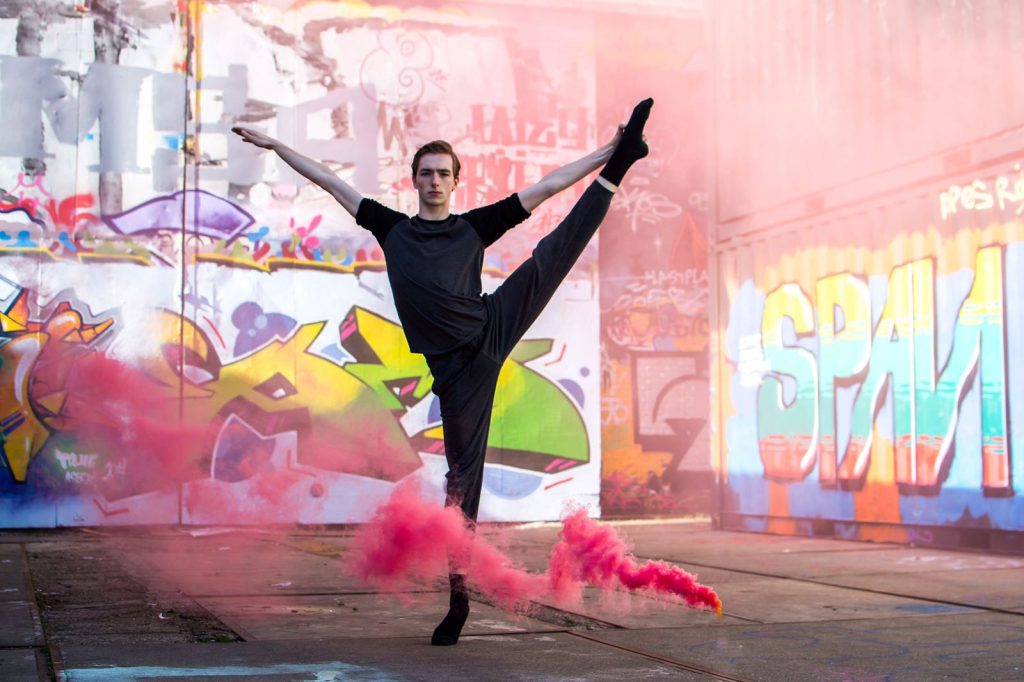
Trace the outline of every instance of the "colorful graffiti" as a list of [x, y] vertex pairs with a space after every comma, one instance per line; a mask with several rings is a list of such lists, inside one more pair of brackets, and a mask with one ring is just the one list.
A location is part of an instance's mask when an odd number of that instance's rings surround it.
[[605, 359], [606, 374], [602, 388], [602, 427], [604, 438], [606, 479], [602, 490], [602, 502], [610, 512], [624, 514], [679, 513], [707, 510], [710, 480], [696, 487], [691, 472], [706, 470], [706, 426], [708, 421], [709, 401], [706, 353], [662, 352], [633, 352], [625, 363]]
[[[753, 279], [745, 279], [732, 296], [726, 340], [731, 379], [727, 390], [736, 412], [725, 421], [726, 449], [721, 465], [732, 493], [727, 510], [741, 514], [820, 518], [904, 525], [943, 525], [1020, 530], [1024, 435], [1013, 415], [1021, 403], [1018, 386], [1024, 368], [1011, 350], [1019, 341], [1019, 290], [1021, 279], [1021, 224], [1011, 219], [982, 229], [960, 223], [956, 232], [941, 236], [934, 230], [898, 235], [887, 248], [853, 254], [836, 249], [827, 255], [812, 248], [793, 251], [760, 271], [763, 291]], [[829, 271], [807, 266], [826, 262], [839, 266]], [[863, 270], [843, 268], [849, 262], [860, 262]]]
[[[604, 360], [602, 390], [602, 429], [605, 463], [601, 502], [606, 513], [635, 515], [707, 511], [710, 505], [710, 475], [691, 476], [695, 471], [710, 474], [707, 445], [708, 383], [707, 377], [708, 305], [707, 242], [691, 211], [671, 203], [667, 196], [653, 191], [666, 181], [656, 174], [627, 184], [622, 203], [616, 207], [616, 227], [637, 242], [627, 246], [616, 240], [611, 249], [644, 250], [644, 272], [622, 271], [622, 265], [607, 257], [602, 260], [602, 274], [607, 287], [602, 292], [602, 340]], [[652, 244], [656, 258], [645, 252]], [[616, 252], [619, 260], [627, 254]]]
[[[938, 486], [949, 466], [958, 414], [971, 379], [978, 374], [981, 394], [982, 485], [995, 494], [1010, 487], [1006, 376], [1002, 246], [982, 248], [976, 256], [975, 279], [955, 318], [951, 350], [944, 364], [938, 372], [934, 263], [924, 258], [895, 268], [889, 278], [887, 299], [876, 324], [872, 325], [870, 291], [864, 279], [845, 272], [818, 280], [815, 326], [811, 300], [797, 287], [785, 285], [767, 295], [762, 323], [762, 343], [772, 374], [791, 376], [798, 385], [795, 401], [787, 405], [782, 399], [781, 381], [771, 374], [764, 379], [759, 394], [760, 448], [767, 476], [791, 480], [804, 479], [816, 462], [822, 484], [858, 482], [864, 478], [875, 435], [875, 418], [889, 386], [896, 399], [893, 428], [888, 446], [895, 454], [895, 481], [903, 486], [928, 488]], [[836, 403], [835, 386], [861, 384], [849, 417], [849, 437], [844, 449], [837, 447]], [[818, 360], [802, 348], [786, 346], [781, 330], [784, 317], [792, 320], [797, 337], [817, 332]], [[799, 435], [791, 438], [782, 428]]]
[[[111, 451], [110, 443], [96, 442], [88, 425], [119, 418], [107, 412], [111, 405], [137, 400], [131, 395], [100, 396], [81, 380], [83, 365], [115, 344], [120, 332], [117, 312], [94, 316], [86, 305], [66, 293], [42, 310], [33, 310], [32, 292], [3, 277], [2, 345], [0, 349], [0, 411], [3, 415], [3, 463], [10, 477], [0, 489], [31, 483], [37, 496], [48, 490], [95, 497], [105, 510], [123, 500], [202, 480], [236, 484], [274, 471], [273, 453], [280, 448], [293, 449], [287, 463], [315, 480], [323, 473], [340, 473], [394, 483], [421, 470], [424, 456], [442, 457], [444, 452], [438, 407], [430, 388], [432, 379], [423, 357], [409, 350], [399, 325], [359, 305], [350, 309], [332, 333], [325, 321], [301, 324], [281, 313], [267, 312], [252, 300], [239, 304], [228, 316], [235, 327], [234, 353], [208, 318], [201, 324], [164, 310], [148, 325], [158, 353], [130, 363], [148, 388], [147, 418], [206, 430], [206, 449], [183, 449], [172, 464], [138, 462], [149, 455], [144, 446], [131, 453]], [[489, 492], [504, 497], [524, 498], [551, 477], [591, 463], [591, 447], [582, 415], [583, 397], [525, 364], [551, 354], [552, 339], [531, 339], [519, 344], [501, 373], [488, 457], [509, 475], [492, 477]], [[316, 350], [327, 337], [335, 337], [334, 354]], [[344, 492], [321, 485], [317, 497]], [[419, 421], [406, 417], [419, 411]]]
[[[701, 155], [690, 141], [702, 138], [705, 125], [704, 32], [685, 19], [659, 21], [657, 30], [642, 17], [617, 16], [600, 21], [598, 32], [604, 41], [614, 41], [618, 49], [599, 53], [599, 69], [616, 86], [599, 92], [598, 108], [603, 120], [614, 123], [621, 107], [616, 98], [647, 82], [670, 82], [674, 85], [658, 99], [659, 117], [649, 122], [653, 154], [626, 176], [602, 230], [599, 269], [601, 285], [602, 512], [615, 515], [674, 514], [709, 510], [711, 484], [707, 421], [709, 395], [707, 374], [709, 283], [708, 275], [709, 181]], [[653, 31], [664, 31], [672, 37], [666, 42], [652, 41]]]
[[3, 463], [15, 482], [25, 482], [31, 462], [39, 454], [53, 430], [59, 430], [64, 423], [69, 397], [61, 384], [68, 367], [84, 354], [94, 352], [102, 337], [114, 325], [114, 319], [109, 318], [86, 322], [94, 317], [86, 311], [84, 315], [67, 301], [60, 302], [40, 321], [31, 321], [24, 289], [7, 278], [0, 276], [3, 312], [0, 316], [0, 337], [4, 342], [0, 350], [0, 411], [3, 415], [2, 424]]

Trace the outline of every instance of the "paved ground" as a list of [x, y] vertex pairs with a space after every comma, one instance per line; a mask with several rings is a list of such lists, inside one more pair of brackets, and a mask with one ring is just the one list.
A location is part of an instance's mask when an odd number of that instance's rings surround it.
[[[476, 599], [462, 642], [455, 648], [429, 647], [429, 633], [446, 609], [446, 596], [437, 585], [406, 594], [370, 594], [340, 569], [351, 534], [340, 530], [267, 532], [214, 529], [125, 529], [0, 532], [0, 681], [63, 679], [114, 682], [125, 680], [633, 680], [641, 679], [806, 680], [1022, 680], [1024, 669], [1024, 557], [713, 531], [705, 521], [688, 521], [615, 524], [633, 541], [637, 557], [664, 559], [681, 565], [717, 589], [725, 605], [723, 618], [639, 595], [587, 593], [581, 607], [568, 611], [539, 603], [527, 616], [512, 616]], [[510, 555], [532, 569], [543, 567], [558, 528], [534, 524], [500, 531]]]

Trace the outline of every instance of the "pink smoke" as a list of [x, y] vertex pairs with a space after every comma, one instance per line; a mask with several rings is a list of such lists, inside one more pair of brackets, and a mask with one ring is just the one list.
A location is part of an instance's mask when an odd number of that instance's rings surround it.
[[131, 453], [131, 476], [144, 478], [146, 487], [157, 488], [194, 479], [200, 476], [203, 470], [202, 453], [208, 451], [218, 431], [214, 425], [184, 423], [176, 413], [176, 403], [167, 397], [168, 388], [145, 374], [142, 370], [99, 353], [90, 353], [76, 358], [67, 366], [60, 383], [67, 394], [61, 413], [51, 420], [55, 429], [72, 434], [83, 440], [102, 444], [107, 451], [123, 455]]
[[389, 589], [399, 588], [412, 582], [430, 580], [448, 571], [450, 558], [455, 566], [468, 561], [467, 579], [470, 585], [503, 607], [513, 610], [524, 610], [530, 602], [549, 597], [561, 606], [580, 602], [583, 586], [588, 583], [605, 590], [624, 588], [680, 597], [691, 607], [712, 610], [721, 615], [722, 604], [714, 590], [697, 582], [695, 577], [680, 568], [661, 561], [638, 562], [629, 552], [626, 544], [613, 528], [601, 525], [589, 518], [583, 509], [574, 510], [564, 519], [559, 541], [552, 550], [546, 572], [534, 575], [516, 566], [510, 558], [467, 527], [458, 509], [440, 507], [420, 499], [415, 485], [403, 484], [397, 488], [387, 503], [380, 507], [371, 521], [360, 528], [355, 537], [354, 554], [349, 563], [350, 569], [365, 582]]
[[553, 548], [548, 568], [552, 584], [559, 593], [573, 598], [573, 591], [578, 591], [584, 582], [606, 589], [611, 589], [620, 585], [632, 591], [644, 590], [681, 597], [690, 607], [714, 609], [720, 616], [722, 606], [719, 598], [713, 589], [697, 582], [695, 577], [682, 569], [659, 560], [640, 563], [630, 554], [628, 546], [612, 527], [601, 525], [587, 517], [585, 510], [577, 509], [564, 518], [560, 542]]

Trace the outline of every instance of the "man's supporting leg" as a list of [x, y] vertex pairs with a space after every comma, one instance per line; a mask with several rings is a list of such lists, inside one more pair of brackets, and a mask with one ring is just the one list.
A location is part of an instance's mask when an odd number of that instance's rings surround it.
[[[440, 401], [446, 456], [449, 467], [446, 485], [446, 506], [459, 506], [469, 525], [474, 525], [478, 515], [491, 413], [500, 365], [479, 352], [475, 343], [444, 360], [428, 359], [435, 377], [435, 389]], [[431, 644], [443, 646], [456, 644], [469, 614], [469, 602], [464, 573], [470, 557], [450, 557], [450, 610], [434, 631]]]
[[475, 353], [458, 377], [439, 394], [446, 456], [449, 468], [446, 478], [446, 505], [460, 507], [468, 522], [475, 523], [478, 513], [493, 402], [501, 365], [481, 353]]

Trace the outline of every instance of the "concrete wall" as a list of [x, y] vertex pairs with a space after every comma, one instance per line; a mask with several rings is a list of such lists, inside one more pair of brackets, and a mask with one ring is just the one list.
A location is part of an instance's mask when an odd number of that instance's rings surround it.
[[[438, 411], [425, 361], [409, 352], [398, 325], [379, 247], [332, 199], [281, 164], [228, 133], [235, 122], [262, 129], [329, 165], [367, 196], [409, 213], [417, 209], [408, 165], [416, 146], [437, 137], [452, 140], [464, 164], [453, 210], [461, 211], [497, 200], [608, 140], [635, 100], [652, 93], [665, 113], [678, 112], [690, 96], [673, 79], [700, 48], [701, 20], [688, 9], [658, 16], [497, 2], [434, 4], [342, 2], [95, 2], [79, 7], [48, 1], [5, 2], [0, 8], [0, 245], [0, 403], [4, 432], [0, 495], [0, 527], [160, 523], [329, 523], [360, 521], [401, 481], [418, 480], [424, 495], [441, 499], [444, 463]], [[602, 310], [597, 239], [506, 366], [495, 411], [481, 519], [555, 519], [570, 499], [599, 511], [602, 485], [627, 463], [602, 471]], [[691, 167], [701, 150], [686, 150], [682, 131], [662, 117], [660, 146], [608, 218], [616, 243], [672, 242], [703, 239], [689, 207], [702, 203]], [[86, 437], [84, 426], [101, 417], [114, 424], [140, 415], [156, 422], [212, 432], [207, 447], [166, 450], [141, 441], [129, 447]], [[486, 253], [485, 288], [497, 287], [577, 198], [577, 188], [551, 201]], [[97, 353], [117, 359], [150, 381], [145, 402], [100, 403], [82, 393], [80, 362]], [[649, 279], [684, 282], [685, 301], [708, 291], [699, 261], [601, 256], [600, 265], [623, 276], [610, 289]], [[635, 50], [645, 35], [678, 36], [681, 26], [697, 27], [670, 65], [604, 47], [626, 34]], [[691, 319], [690, 331], [669, 331], [700, 348], [701, 322]], [[683, 302], [686, 315], [700, 317], [701, 305]]]

